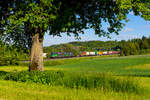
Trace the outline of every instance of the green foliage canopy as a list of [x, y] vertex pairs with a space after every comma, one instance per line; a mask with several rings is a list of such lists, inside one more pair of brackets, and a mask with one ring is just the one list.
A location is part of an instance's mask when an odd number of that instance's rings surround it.
[[[79, 33], [84, 33], [84, 29], [94, 28], [96, 34], [100, 36], [109, 36], [109, 34], [115, 32], [117, 35], [124, 25], [123, 20], [128, 21], [127, 16], [128, 13], [132, 11], [134, 12], [134, 14], [142, 17], [146, 20], [150, 20], [150, 1], [148, 0], [8, 0], [6, 1], [4, 0], [0, 2], [0, 9], [2, 12], [0, 16], [0, 28], [2, 31], [1, 39], [5, 40], [20, 46], [26, 47], [30, 47], [32, 39], [32, 36], [37, 32], [39, 32], [41, 36], [44, 36], [45, 32], [47, 32], [48, 31], [50, 35], [56, 36], [61, 36], [62, 33], [67, 33], [69, 36], [72, 32], [78, 39]], [[103, 22], [108, 23], [110, 27], [107, 27], [108, 31], [105, 31], [103, 26], [102, 25]]]

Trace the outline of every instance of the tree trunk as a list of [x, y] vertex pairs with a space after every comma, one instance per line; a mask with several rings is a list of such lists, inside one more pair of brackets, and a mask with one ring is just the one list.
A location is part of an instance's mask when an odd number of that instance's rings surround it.
[[29, 70], [30, 71], [36, 70], [43, 71], [43, 36], [39, 36], [41, 35], [38, 33], [36, 33], [32, 38], [32, 42], [31, 53], [31, 57], [30, 62], [31, 60]]

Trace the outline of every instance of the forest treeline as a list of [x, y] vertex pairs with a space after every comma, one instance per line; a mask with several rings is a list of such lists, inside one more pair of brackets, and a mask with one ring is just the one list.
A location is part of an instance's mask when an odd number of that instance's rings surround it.
[[[51, 58], [50, 57], [51, 52], [72, 52], [77, 56], [80, 52], [85, 51], [120, 51], [120, 55], [122, 56], [137, 55], [142, 54], [146, 54], [150, 53], [150, 37], [147, 37], [143, 36], [142, 38], [132, 39], [127, 41], [123, 40], [119, 41], [94, 41], [76, 42], [72, 42], [64, 44], [54, 45], [48, 47], [44, 47], [44, 53], [47, 53], [47, 58]], [[4, 44], [1, 40], [0, 43], [0, 65], [15, 65], [19, 64], [19, 61], [28, 60], [29, 60], [30, 56], [29, 55], [29, 50], [16, 47], [17, 46], [8, 45]]]
[[126, 40], [116, 41], [93, 41], [77, 42], [72, 42], [64, 44], [54, 45], [48, 47], [44, 47], [44, 52], [47, 53], [47, 54], [49, 58], [50, 53], [53, 52], [72, 52], [77, 55], [80, 51], [120, 51], [120, 55], [123, 56], [135, 55], [142, 54], [146, 54], [150, 53], [150, 37], [146, 37], [144, 36], [141, 38], [133, 39], [125, 41]]
[[146, 54], [150, 53], [150, 37], [146, 38], [148, 37], [143, 36], [141, 39], [134, 39], [127, 41], [121, 41], [119, 45], [119, 47], [121, 50], [121, 55], [125, 55], [126, 56], [131, 55]]

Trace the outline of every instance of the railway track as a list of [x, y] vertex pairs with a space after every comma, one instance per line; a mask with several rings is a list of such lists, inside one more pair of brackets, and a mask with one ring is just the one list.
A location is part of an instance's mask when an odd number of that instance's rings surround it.
[[[82, 56], [78, 57], [80, 56], [76, 57], [71, 57], [59, 58], [54, 58], [44, 59], [44, 61], [52, 61], [57, 60], [70, 59], [78, 58], [89, 57], [98, 57], [96, 55], [94, 56]], [[30, 60], [26, 60], [24, 61], [20, 61], [23, 62], [30, 62]]]

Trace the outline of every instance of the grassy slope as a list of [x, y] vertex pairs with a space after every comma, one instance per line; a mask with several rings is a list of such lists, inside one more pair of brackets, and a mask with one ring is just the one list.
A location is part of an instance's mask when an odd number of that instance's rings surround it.
[[[79, 90], [61, 87], [52, 87], [45, 85], [36, 84], [32, 83], [32, 84], [21, 83], [9, 81], [5, 81], [1, 80], [0, 83], [0, 99], [5, 99], [5, 98], [9, 100], [51, 100], [51, 99], [55, 100], [60, 100], [65, 99], [70, 100], [84, 100], [82, 99], [91, 100], [101, 100], [99, 99], [106, 100], [116, 100], [116, 99], [121, 100], [134, 100], [132, 99], [137, 100], [146, 99], [150, 98], [150, 94], [146, 94], [150, 92], [150, 77], [149, 79], [150, 73], [150, 69], [148, 65], [150, 64], [150, 56], [148, 55], [143, 55], [145, 56], [140, 56], [120, 57], [103, 58], [99, 58], [91, 59], [93, 58], [82, 60], [84, 61], [77, 60], [76, 62], [74, 61], [70, 65], [69, 63], [60, 65], [52, 66], [47, 66], [46, 65], [45, 70], [63, 70], [69, 73], [93, 73], [91, 74], [100, 73], [110, 73], [116, 75], [131, 75], [137, 79], [138, 79], [139, 83], [140, 86], [146, 88], [147, 93], [144, 94], [144, 96], [140, 95], [130, 94], [111, 92], [104, 93], [104, 91], [98, 90], [89, 90], [83, 89]], [[16, 71], [27, 70], [27, 67], [15, 66], [2, 66], [4, 67], [0, 67], [0, 71], [7, 71], [7, 72], [15, 70]], [[115, 76], [118, 77], [123, 77], [121, 76]], [[137, 77], [137, 76], [141, 76], [142, 77]]]

